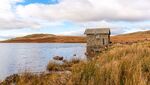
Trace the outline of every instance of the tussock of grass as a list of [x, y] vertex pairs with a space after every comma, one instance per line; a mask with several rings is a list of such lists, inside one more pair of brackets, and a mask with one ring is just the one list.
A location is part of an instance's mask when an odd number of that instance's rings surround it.
[[47, 70], [50, 71], [62, 71], [66, 69], [62, 66], [62, 64], [54, 62], [49, 62], [47, 66]]
[[47, 70], [50, 71], [62, 71], [69, 70], [70, 71], [73, 65], [77, 64], [83, 61], [81, 61], [81, 60], [77, 58], [74, 58], [70, 60], [71, 61], [66, 60], [62, 63], [52, 62], [50, 61], [47, 66]]
[[63, 66], [68, 67], [72, 67], [72, 66], [81, 62], [84, 62], [82, 60], [77, 58], [74, 58], [68, 61], [64, 61], [63, 63]]

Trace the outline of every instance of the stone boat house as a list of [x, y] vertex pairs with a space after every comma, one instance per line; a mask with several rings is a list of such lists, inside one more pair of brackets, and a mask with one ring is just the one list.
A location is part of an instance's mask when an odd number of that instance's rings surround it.
[[88, 54], [92, 52], [95, 52], [93, 53], [98, 52], [99, 52], [104, 48], [109, 45], [110, 41], [110, 35], [111, 33], [109, 28], [98, 28], [94, 29], [86, 29], [84, 34], [88, 35], [87, 36], [87, 52]]

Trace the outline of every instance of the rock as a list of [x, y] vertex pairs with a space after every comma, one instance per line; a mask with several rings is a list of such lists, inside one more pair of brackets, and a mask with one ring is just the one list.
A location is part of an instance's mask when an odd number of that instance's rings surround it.
[[85, 55], [88, 56], [88, 54], [89, 53], [85, 52]]
[[52, 58], [55, 60], [57, 60], [62, 61], [63, 59], [64, 58], [60, 56], [56, 56]]
[[72, 55], [75, 56], [76, 56], [76, 54]]

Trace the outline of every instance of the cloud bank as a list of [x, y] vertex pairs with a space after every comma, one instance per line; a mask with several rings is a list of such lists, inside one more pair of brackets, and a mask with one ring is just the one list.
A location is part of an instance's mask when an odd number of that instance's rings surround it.
[[150, 11], [150, 0], [62, 0], [57, 4], [52, 5], [36, 4], [30, 4], [25, 6], [21, 6], [21, 5], [16, 8], [16, 12], [19, 16], [29, 18], [42, 19], [50, 21], [59, 20], [70, 20], [78, 22], [93, 21], [99, 21], [103, 20], [114, 21], [137, 21], [150, 20], [150, 15], [149, 17]]
[[[32, 28], [30, 29], [37, 28], [43, 28], [45, 25], [45, 23], [51, 25], [51, 23], [57, 22], [70, 21], [74, 23], [78, 23], [80, 25], [84, 27], [90, 27], [91, 23], [94, 27], [94, 25], [98, 27], [109, 27], [113, 29], [114, 34], [121, 33], [125, 32], [126, 30], [132, 27], [135, 28], [137, 24], [140, 27], [142, 27], [138, 29], [150, 29], [147, 27], [150, 27], [147, 23], [142, 23], [145, 22], [150, 22], [150, 0], [61, 0], [56, 4], [47, 4], [33, 3], [26, 5], [18, 4], [16, 3], [22, 2], [26, 2], [23, 0], [1, 0], [0, 7], [0, 30], [11, 29]], [[121, 22], [134, 23], [129, 28], [126, 23], [117, 24], [117, 23], [114, 24], [114, 22]], [[74, 33], [78, 34], [79, 33], [73, 32]]]

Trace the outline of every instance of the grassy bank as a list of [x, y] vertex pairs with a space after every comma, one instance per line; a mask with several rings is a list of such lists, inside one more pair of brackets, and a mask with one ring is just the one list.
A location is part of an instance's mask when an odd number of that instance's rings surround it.
[[[70, 64], [70, 63], [65, 66], [65, 64], [49, 63], [48, 68], [46, 68], [50, 71], [63, 71], [62, 73], [50, 73], [48, 74], [44, 73], [39, 75], [30, 73], [26, 73], [18, 76], [10, 81], [10, 82], [4, 81], [2, 85], [10, 85], [11, 82], [15, 82], [16, 84], [17, 85], [150, 85], [150, 42], [140, 42], [142, 43], [138, 43], [130, 45], [123, 45], [119, 44], [114, 45], [107, 50], [97, 56], [94, 60], [85, 62], [84, 61], [80, 61], [75, 63]], [[68, 68], [69, 66], [69, 73], [64, 71]]]
[[150, 83], [150, 47], [149, 49], [150, 43], [138, 43], [140, 44], [128, 45], [121, 45], [112, 47], [109, 51], [103, 53], [99, 56], [98, 56], [97, 60], [88, 62], [88, 63], [83, 66], [79, 69], [80, 68], [75, 68], [73, 76], [73, 80], [77, 80], [74, 83], [74, 85], [149, 85]]

